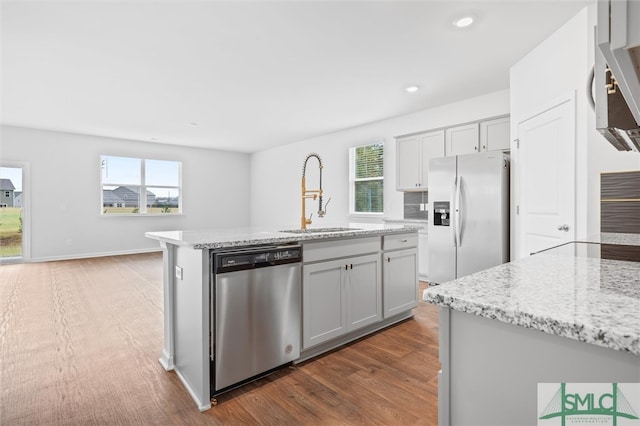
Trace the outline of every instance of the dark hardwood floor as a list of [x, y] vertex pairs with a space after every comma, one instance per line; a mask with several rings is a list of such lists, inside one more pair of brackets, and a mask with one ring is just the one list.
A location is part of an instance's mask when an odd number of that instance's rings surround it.
[[35, 424], [90, 424], [287, 425], [437, 425], [438, 318], [436, 307], [420, 302], [413, 318], [297, 366], [283, 369], [265, 378], [220, 396], [217, 406], [201, 414], [174, 372], [166, 372], [158, 362], [163, 336], [162, 258], [159, 253], [0, 266], [0, 425]]

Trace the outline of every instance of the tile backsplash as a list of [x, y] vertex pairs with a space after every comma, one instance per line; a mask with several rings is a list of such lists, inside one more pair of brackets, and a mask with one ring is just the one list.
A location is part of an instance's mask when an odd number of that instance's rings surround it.
[[624, 233], [631, 233], [640, 234], [640, 171], [629, 171], [625, 172], [610, 172], [601, 174], [601, 215], [600, 220], [601, 232]]
[[428, 191], [420, 191], [418, 192], [404, 192], [404, 219], [423, 220], [428, 220]]

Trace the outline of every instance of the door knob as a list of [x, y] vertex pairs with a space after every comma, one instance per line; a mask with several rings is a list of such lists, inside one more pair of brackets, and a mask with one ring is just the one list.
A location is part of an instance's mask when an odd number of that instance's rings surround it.
[[563, 225], [558, 225], [557, 229], [560, 231], [568, 232], [569, 228], [570, 227], [566, 224], [561, 224]]

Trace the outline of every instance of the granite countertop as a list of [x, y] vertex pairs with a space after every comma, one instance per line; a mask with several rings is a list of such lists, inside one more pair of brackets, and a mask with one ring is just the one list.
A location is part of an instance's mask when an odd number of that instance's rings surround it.
[[640, 234], [620, 233], [602, 233], [597, 235], [591, 236], [579, 242], [586, 242], [606, 244], [627, 245], [640, 246]]
[[[600, 244], [586, 243], [572, 243], [559, 250], [550, 250], [476, 273], [441, 285], [428, 288], [423, 292], [423, 300], [453, 309], [604, 347], [640, 355], [640, 262], [610, 260], [592, 256], [594, 251], [600, 252]], [[640, 239], [634, 244], [636, 236], [608, 234], [599, 238], [602, 243], [610, 244], [614, 241], [625, 241], [628, 245], [640, 245]]]
[[428, 224], [428, 219], [400, 219], [384, 218], [383, 221], [389, 223], [412, 223], [426, 225]]
[[427, 234], [428, 230], [428, 219], [396, 219], [386, 218], [382, 220], [388, 224], [406, 224], [417, 227], [421, 234]]
[[314, 227], [309, 227], [306, 233], [281, 232], [283, 230], [296, 230], [292, 227], [282, 227], [277, 230], [260, 228], [238, 228], [153, 232], [144, 233], [146, 237], [167, 243], [183, 246], [190, 246], [196, 249], [211, 249], [227, 247], [235, 247], [266, 244], [281, 244], [293, 242], [306, 242], [342, 238], [369, 236], [418, 231], [420, 227], [407, 225], [391, 224], [350, 223], [345, 225], [322, 227], [318, 227], [314, 229], [335, 229], [330, 232], [313, 232]]

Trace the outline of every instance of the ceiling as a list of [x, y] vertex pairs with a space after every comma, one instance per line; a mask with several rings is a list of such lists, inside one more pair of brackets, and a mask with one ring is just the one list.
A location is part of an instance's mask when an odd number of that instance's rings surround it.
[[[81, 1], [49, 1], [2, 1], [1, 77], [2, 91], [1, 118], [3, 124], [164, 143], [246, 152], [253, 152], [504, 89], [509, 87], [509, 68], [590, 2], [577, 0], [439, 1]], [[475, 15], [476, 23], [467, 29], [457, 29], [450, 23], [463, 13]], [[420, 91], [407, 94], [404, 87], [418, 84]]]

